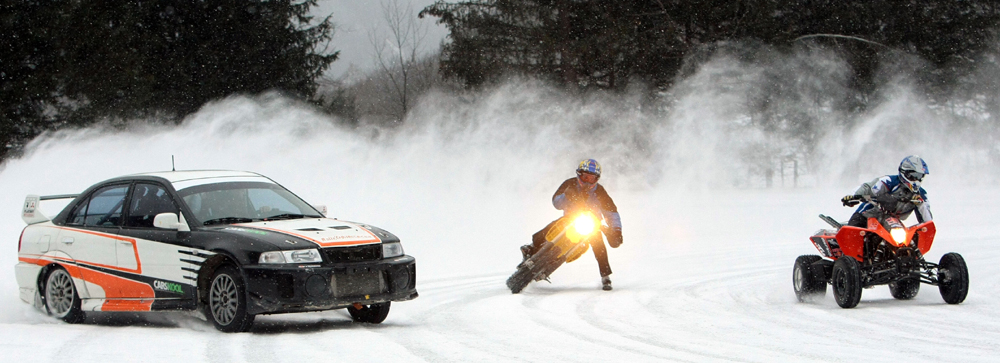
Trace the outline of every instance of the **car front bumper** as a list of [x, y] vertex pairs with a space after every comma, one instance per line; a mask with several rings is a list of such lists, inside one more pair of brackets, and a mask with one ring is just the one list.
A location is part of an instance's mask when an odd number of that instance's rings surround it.
[[280, 265], [270, 266], [266, 265], [246, 266], [244, 269], [248, 299], [248, 314], [265, 314], [327, 310], [347, 307], [356, 304], [366, 305], [385, 302], [411, 300], [418, 296], [415, 286], [416, 275], [415, 260], [412, 256], [405, 255], [399, 257], [367, 262], [357, 262], [323, 265], [306, 265], [296, 266]]

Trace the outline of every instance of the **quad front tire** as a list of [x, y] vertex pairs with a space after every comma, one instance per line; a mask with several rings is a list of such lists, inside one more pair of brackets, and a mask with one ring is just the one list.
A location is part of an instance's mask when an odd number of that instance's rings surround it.
[[949, 304], [958, 304], [964, 301], [968, 293], [969, 281], [968, 269], [964, 260], [960, 254], [956, 253], [948, 253], [941, 257], [938, 269], [939, 288], [942, 298]]
[[845, 308], [851, 308], [856, 307], [860, 300], [862, 292], [860, 273], [860, 266], [857, 260], [849, 256], [842, 256], [835, 261], [833, 268], [831, 282], [833, 286], [833, 291], [835, 299], [840, 307]]
[[81, 301], [75, 289], [75, 285], [71, 276], [64, 268], [55, 267], [48, 275], [46, 279], [44, 293], [44, 301], [46, 310], [49, 314], [66, 322], [72, 324], [80, 323], [84, 320], [85, 315], [81, 308]]
[[347, 309], [352, 318], [353, 321], [361, 323], [365, 323], [378, 324], [383, 322], [386, 318], [389, 312], [391, 303], [389, 302], [366, 305], [361, 305], [360, 309], [353, 307], [348, 307]]
[[793, 285], [798, 302], [805, 302], [823, 298], [826, 293], [826, 281], [821, 279], [814, 275], [811, 268], [812, 264], [822, 259], [819, 255], [804, 255], [798, 257], [795, 262], [793, 269]]

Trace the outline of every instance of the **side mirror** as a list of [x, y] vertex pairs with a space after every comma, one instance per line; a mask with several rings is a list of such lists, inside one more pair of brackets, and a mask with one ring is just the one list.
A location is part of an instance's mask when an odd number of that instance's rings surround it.
[[182, 213], [178, 214], [172, 213], [161, 213], [154, 216], [153, 226], [157, 228], [168, 229], [172, 229], [184, 232], [191, 231]]

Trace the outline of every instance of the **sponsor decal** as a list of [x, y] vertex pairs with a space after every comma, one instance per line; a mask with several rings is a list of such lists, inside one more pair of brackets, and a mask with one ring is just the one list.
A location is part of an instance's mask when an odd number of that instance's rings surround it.
[[38, 200], [35, 198], [26, 198], [25, 205], [23, 209], [23, 215], [30, 218], [34, 217], [34, 215], [37, 205]]
[[156, 290], [172, 292], [180, 294], [183, 294], [183, 289], [181, 284], [157, 280], [153, 282], [153, 286]]

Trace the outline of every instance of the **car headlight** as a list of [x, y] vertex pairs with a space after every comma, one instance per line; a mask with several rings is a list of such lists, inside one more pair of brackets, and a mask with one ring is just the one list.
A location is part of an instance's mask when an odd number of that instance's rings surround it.
[[400, 242], [391, 242], [389, 243], [382, 243], [382, 254], [383, 258], [389, 258], [401, 256], [405, 253], [404, 252]]
[[262, 253], [258, 262], [261, 264], [272, 264], [295, 263], [317, 263], [322, 262], [322, 258], [318, 250], [314, 249], [305, 249], [303, 250], [281, 251], [271, 251]]
[[896, 243], [897, 244], [903, 244], [905, 241], [906, 236], [906, 232], [905, 229], [901, 228], [892, 228], [890, 232], [891, 236]]

